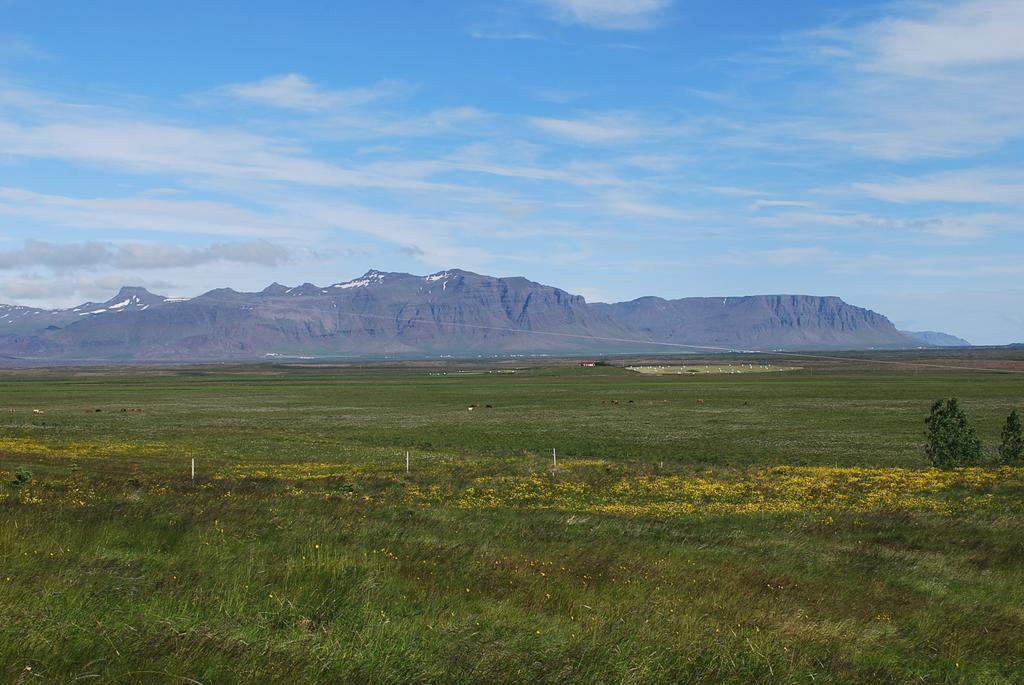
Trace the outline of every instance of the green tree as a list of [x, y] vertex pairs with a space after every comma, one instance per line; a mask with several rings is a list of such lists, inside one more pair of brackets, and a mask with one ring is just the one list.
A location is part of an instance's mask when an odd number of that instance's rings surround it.
[[925, 420], [927, 426], [925, 452], [934, 465], [941, 468], [953, 468], [974, 465], [980, 462], [982, 449], [980, 441], [974, 429], [970, 425], [966, 415], [960, 407], [956, 398], [950, 398], [945, 401], [938, 400], [933, 404], [930, 414]]
[[1013, 409], [1008, 416], [1002, 430], [999, 451], [1001, 462], [1005, 464], [1015, 464], [1021, 462], [1024, 455], [1024, 430], [1022, 430], [1021, 420], [1017, 410]]

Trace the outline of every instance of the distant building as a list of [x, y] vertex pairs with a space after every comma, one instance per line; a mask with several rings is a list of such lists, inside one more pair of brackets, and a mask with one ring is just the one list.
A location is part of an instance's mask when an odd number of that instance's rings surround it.
[[591, 360], [583, 360], [578, 362], [578, 366], [583, 367], [596, 367], [598, 362]]

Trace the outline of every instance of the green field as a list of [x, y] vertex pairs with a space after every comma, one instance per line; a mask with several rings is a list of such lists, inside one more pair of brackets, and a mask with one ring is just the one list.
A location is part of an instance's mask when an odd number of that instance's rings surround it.
[[[277, 366], [134, 369], [10, 370], [0, 376], [0, 682], [221, 683], [249, 682], [524, 683], [1024, 683], [1024, 468], [987, 467], [945, 472], [929, 469], [922, 451], [924, 418], [935, 398], [958, 396], [994, 459], [1000, 426], [1011, 407], [1024, 405], [1024, 353], [994, 352], [982, 359], [927, 359], [928, 366], [836, 362], [732, 357], [698, 362], [802, 367], [785, 373], [642, 375], [617, 366], [521, 365], [513, 375], [508, 365]], [[699, 360], [630, 360], [629, 364], [693, 367]], [[32, 477], [19, 487], [11, 483], [19, 471]], [[945, 363], [979, 370], [942, 369]]]
[[624, 367], [631, 371], [644, 374], [660, 375], [730, 374], [765, 373], [795, 371], [800, 367], [749, 363], [745, 364], [738, 364], [724, 363], [722, 364], [681, 365], [641, 365]]

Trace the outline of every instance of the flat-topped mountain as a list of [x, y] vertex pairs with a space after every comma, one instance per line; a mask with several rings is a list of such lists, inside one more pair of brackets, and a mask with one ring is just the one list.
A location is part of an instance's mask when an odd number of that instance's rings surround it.
[[839, 298], [798, 295], [758, 295], [745, 297], [663, 299], [656, 297], [646, 297], [628, 302], [594, 306], [632, 331], [648, 339], [664, 342], [704, 344], [732, 348], [758, 349], [773, 348], [833, 348], [906, 346], [910, 342], [883, 316], [872, 311], [849, 305]]
[[0, 304], [0, 356], [62, 360], [175, 360], [242, 359], [276, 355], [327, 356], [617, 352], [667, 350], [685, 351], [687, 345], [729, 349], [913, 347], [921, 343], [900, 333], [883, 315], [847, 304], [837, 297], [782, 295], [667, 300], [651, 296], [617, 304], [588, 304], [583, 297], [520, 277], [498, 278], [452, 269], [425, 276], [371, 270], [359, 278], [326, 286], [307, 283], [291, 287], [275, 283], [257, 293], [243, 293], [224, 287], [193, 298], [166, 298], [139, 288], [125, 288], [106, 303], [87, 303], [68, 310], [46, 310]]

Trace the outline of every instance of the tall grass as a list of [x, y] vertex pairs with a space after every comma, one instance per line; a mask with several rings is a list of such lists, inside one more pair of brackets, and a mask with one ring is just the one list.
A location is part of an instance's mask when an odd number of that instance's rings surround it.
[[[1014, 683], [1024, 681], [1024, 541], [1024, 476], [1017, 469], [940, 473], [926, 468], [920, 448], [924, 412], [935, 397], [957, 393], [987, 441], [1022, 390], [1014, 376], [880, 371], [679, 378], [638, 376], [603, 368], [455, 378], [409, 372], [250, 370], [235, 374], [110, 372], [95, 376], [8, 377], [0, 381], [3, 403], [20, 411], [0, 417], [0, 682], [402, 682]], [[22, 464], [33, 478], [16, 489], [7, 483]], [[550, 445], [559, 447], [560, 469], [550, 469]], [[412, 474], [404, 473], [404, 450], [412, 450]], [[187, 475], [192, 457], [199, 465], [196, 482]]]

